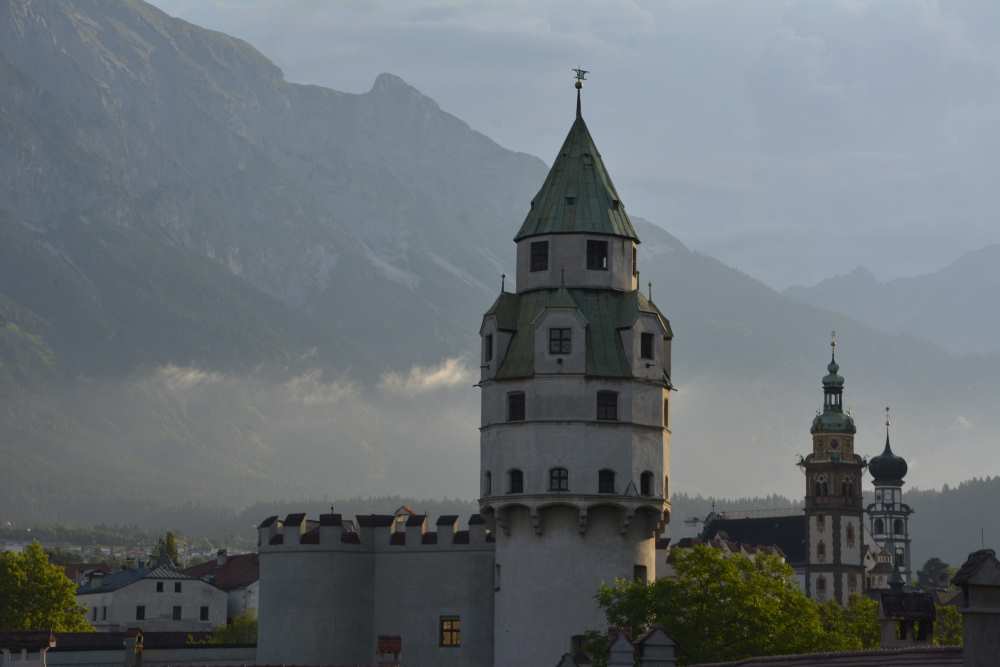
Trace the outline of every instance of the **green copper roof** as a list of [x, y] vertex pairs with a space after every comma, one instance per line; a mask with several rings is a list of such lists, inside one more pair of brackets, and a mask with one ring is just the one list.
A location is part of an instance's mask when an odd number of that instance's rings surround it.
[[533, 323], [545, 308], [576, 307], [587, 322], [586, 347], [586, 371], [588, 375], [604, 377], [631, 377], [632, 373], [622, 345], [619, 330], [631, 326], [641, 313], [650, 313], [660, 318], [669, 338], [673, 336], [669, 322], [649, 300], [638, 291], [624, 292], [605, 290], [558, 288], [532, 291], [520, 294], [503, 293], [494, 303], [485, 316], [496, 316], [498, 329], [515, 332], [502, 365], [498, 370], [497, 379], [509, 379], [533, 376], [534, 370]]
[[531, 208], [514, 241], [536, 235], [570, 233], [587, 233], [619, 236], [639, 240], [585, 123], [579, 113], [540, 190], [532, 201]]

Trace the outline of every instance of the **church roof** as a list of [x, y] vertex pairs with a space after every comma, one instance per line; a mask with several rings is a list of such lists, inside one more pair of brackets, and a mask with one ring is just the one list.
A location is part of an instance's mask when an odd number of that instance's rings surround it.
[[527, 237], [548, 234], [583, 233], [619, 236], [639, 240], [578, 107], [577, 116], [541, 188], [531, 202], [531, 208], [514, 240], [519, 241]]
[[498, 329], [515, 332], [503, 362], [497, 373], [498, 380], [532, 376], [534, 371], [534, 347], [533, 322], [544, 309], [554, 307], [576, 307], [587, 322], [586, 351], [586, 371], [588, 375], [604, 377], [632, 377], [631, 369], [619, 336], [619, 329], [632, 326], [641, 312], [652, 314], [660, 318], [669, 338], [673, 335], [669, 322], [652, 303], [640, 291], [624, 292], [560, 287], [555, 289], [534, 290], [520, 294], [502, 293], [486, 314], [496, 316]]
[[793, 566], [804, 564], [807, 558], [806, 531], [806, 518], [804, 514], [778, 517], [744, 518], [736, 519], [716, 518], [706, 525], [703, 534], [704, 539], [710, 539], [718, 535], [734, 541], [759, 545], [772, 545], [778, 547], [785, 555], [788, 563]]

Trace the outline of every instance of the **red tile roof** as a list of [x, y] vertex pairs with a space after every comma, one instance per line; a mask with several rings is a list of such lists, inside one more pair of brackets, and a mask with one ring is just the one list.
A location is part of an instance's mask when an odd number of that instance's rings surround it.
[[259, 568], [258, 555], [254, 553], [227, 556], [224, 564], [219, 566], [216, 559], [187, 568], [183, 573], [203, 579], [209, 577], [216, 587], [226, 591], [242, 588], [258, 580], [259, 576]]

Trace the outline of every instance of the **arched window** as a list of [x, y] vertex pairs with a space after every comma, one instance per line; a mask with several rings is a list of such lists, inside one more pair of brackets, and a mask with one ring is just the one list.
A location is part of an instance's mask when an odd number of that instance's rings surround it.
[[486, 471], [484, 475], [484, 495], [489, 496], [492, 492], [492, 475], [490, 471]]
[[617, 392], [611, 391], [597, 391], [597, 420], [608, 420], [613, 421], [618, 419], [618, 396]]
[[644, 471], [640, 476], [640, 495], [648, 497], [653, 495], [653, 483], [654, 477], [652, 472], [648, 471]]
[[826, 559], [826, 547], [825, 542], [821, 540], [818, 542], [816, 550], [817, 558], [818, 562], [824, 562]]
[[883, 534], [885, 531], [884, 519], [880, 518], [875, 518], [873, 526], [873, 532], [878, 535], [879, 534]]
[[845, 497], [853, 497], [854, 493], [854, 489], [853, 478], [849, 475], [842, 478], [841, 483], [841, 495]]
[[896, 535], [900, 535], [904, 534], [904, 523], [902, 519], [893, 519], [893, 533]]
[[524, 479], [523, 472], [518, 469], [513, 469], [508, 472], [508, 493], [523, 493], [524, 487]]
[[669, 476], [665, 476], [664, 478], [664, 482], [663, 493], [664, 498], [668, 498], [669, 496]]
[[551, 468], [549, 472], [550, 482], [550, 491], [568, 491], [568, 470], [561, 467]]
[[598, 493], [615, 493], [615, 472], [608, 469], [603, 469], [599, 471], [598, 478]]
[[814, 495], [820, 497], [829, 495], [829, 484], [825, 475], [819, 475], [815, 478], [814, 489]]
[[855, 545], [855, 532], [853, 524], [848, 524], [846, 530], [846, 542], [848, 548], [853, 548]]

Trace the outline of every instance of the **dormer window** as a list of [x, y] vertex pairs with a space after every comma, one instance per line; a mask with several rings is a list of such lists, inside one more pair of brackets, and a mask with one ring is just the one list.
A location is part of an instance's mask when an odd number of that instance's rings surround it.
[[548, 241], [539, 241], [537, 242], [532, 242], [530, 246], [530, 272], [536, 272], [548, 270], [549, 245]]
[[571, 353], [571, 328], [549, 328], [549, 353], [556, 355], [567, 355]]
[[651, 333], [641, 333], [641, 358], [651, 360], [655, 358], [654, 349], [654, 335]]
[[587, 240], [587, 270], [608, 270], [608, 241]]
[[573, 196], [569, 195], [565, 197], [565, 201], [568, 206], [572, 206], [575, 205], [576, 199], [575, 195]]

